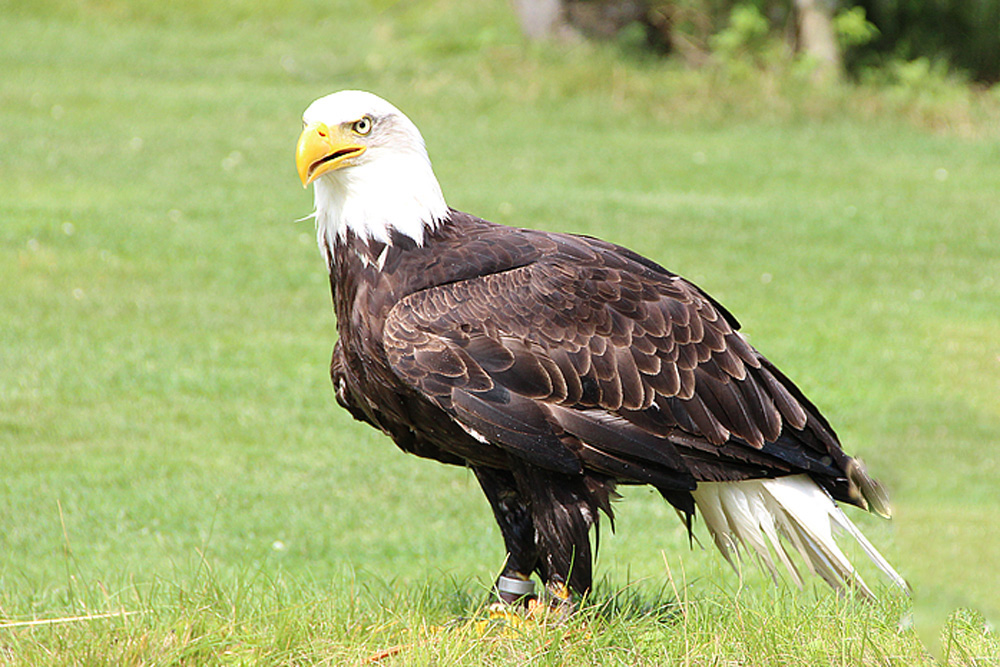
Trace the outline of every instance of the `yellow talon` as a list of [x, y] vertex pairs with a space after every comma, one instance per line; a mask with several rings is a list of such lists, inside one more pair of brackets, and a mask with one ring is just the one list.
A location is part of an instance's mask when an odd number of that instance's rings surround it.
[[546, 586], [549, 593], [561, 604], [569, 603], [571, 600], [571, 594], [566, 584], [559, 582], [549, 582]]

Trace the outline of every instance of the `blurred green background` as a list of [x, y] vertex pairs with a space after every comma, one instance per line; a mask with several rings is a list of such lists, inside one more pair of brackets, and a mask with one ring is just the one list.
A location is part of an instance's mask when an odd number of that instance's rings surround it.
[[[800, 385], [836, 426], [848, 451], [863, 458], [893, 493], [898, 518], [891, 523], [850, 514], [939, 614], [965, 604], [997, 611], [1000, 367], [1000, 96], [931, 71], [918, 81], [813, 83], [793, 65], [727, 62], [698, 69], [648, 54], [627, 37], [607, 42], [526, 42], [507, 2], [162, 2], [7, 0], [0, 5], [0, 611], [9, 619], [65, 613], [76, 605], [73, 588], [118, 590], [132, 582], [191, 581], [207, 566], [219, 579], [287, 575], [320, 587], [347, 581], [409, 584], [450, 577], [488, 585], [503, 560], [502, 542], [472, 474], [410, 457], [335, 406], [327, 372], [335, 331], [326, 276], [307, 216], [313, 203], [296, 178], [293, 156], [302, 111], [313, 99], [342, 88], [364, 88], [395, 102], [421, 129], [449, 204], [499, 222], [596, 235], [633, 248], [700, 284], [734, 312], [755, 344]], [[662, 587], [666, 561], [698, 586], [737, 585], [714, 552], [689, 548], [682, 525], [654, 492], [630, 488], [619, 506], [618, 535], [602, 540], [597, 578]]]

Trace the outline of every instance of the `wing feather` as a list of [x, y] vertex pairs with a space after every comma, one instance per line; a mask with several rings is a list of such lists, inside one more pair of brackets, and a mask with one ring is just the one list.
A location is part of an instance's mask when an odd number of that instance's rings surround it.
[[579, 474], [583, 467], [576, 455], [555, 435], [537, 402], [510, 393], [508, 402], [499, 402], [459, 389], [455, 389], [450, 393], [457, 418], [479, 435], [514, 452], [528, 462], [549, 470], [565, 474]]
[[[382, 340], [392, 369], [404, 382], [490, 444], [547, 469], [571, 474], [586, 466], [626, 480], [689, 483], [703, 473], [715, 479], [784, 474], [800, 470], [840, 475], [821, 454], [832, 450], [839, 465], [845, 458], [829, 425], [795, 387], [745, 340], [732, 316], [698, 288], [633, 253], [594, 239], [505, 229], [496, 233], [523, 234], [528, 241], [540, 237], [531, 261], [485, 275], [474, 275], [422, 290], [403, 298], [387, 316]], [[838, 477], [830, 488], [847, 483]]]

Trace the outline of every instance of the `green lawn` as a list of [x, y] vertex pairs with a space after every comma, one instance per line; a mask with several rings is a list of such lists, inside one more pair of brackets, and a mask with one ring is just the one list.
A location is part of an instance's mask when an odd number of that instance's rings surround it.
[[[684, 71], [638, 56], [627, 46], [557, 48], [523, 44], [507, 3], [273, 2], [5, 2], [0, 7], [0, 664], [349, 664], [387, 652], [381, 664], [930, 664], [911, 625], [940, 628], [941, 651], [956, 665], [1000, 661], [1000, 643], [972, 606], [997, 617], [1000, 489], [1000, 133], [997, 94], [969, 103], [926, 103], [904, 91], [832, 90], [778, 94], [757, 83]], [[326, 371], [335, 333], [325, 275], [292, 159], [302, 111], [313, 98], [348, 86], [369, 89], [395, 102], [421, 127], [449, 203], [497, 221], [598, 235], [634, 248], [701, 284], [735, 312], [755, 344], [794, 378], [832, 420], [846, 444], [894, 491], [895, 522], [851, 514], [916, 588], [915, 604], [889, 596], [875, 606], [837, 599], [821, 587], [770, 589], [752, 568], [741, 581], [711, 550], [691, 549], [674, 513], [649, 489], [628, 489], [619, 508], [619, 534], [602, 539], [596, 600], [570, 623], [515, 632], [475, 631], [455, 619], [477, 615], [504, 554], [487, 505], [470, 473], [409, 457], [335, 406]], [[131, 615], [30, 626], [25, 621], [120, 612]]]

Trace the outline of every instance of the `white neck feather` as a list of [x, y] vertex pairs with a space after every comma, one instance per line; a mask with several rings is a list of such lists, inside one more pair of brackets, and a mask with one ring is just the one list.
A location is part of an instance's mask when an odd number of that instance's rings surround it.
[[361, 239], [391, 243], [391, 230], [406, 236], [422, 246], [427, 230], [432, 230], [447, 216], [448, 208], [426, 153], [406, 151], [392, 151], [373, 147], [367, 153], [363, 164], [329, 173], [315, 182], [315, 215], [319, 247], [334, 248], [336, 238], [343, 240], [349, 231]]

